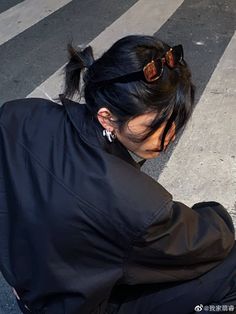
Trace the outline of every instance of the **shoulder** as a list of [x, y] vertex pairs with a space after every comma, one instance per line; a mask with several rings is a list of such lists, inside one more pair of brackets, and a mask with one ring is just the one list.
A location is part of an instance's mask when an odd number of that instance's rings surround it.
[[46, 121], [50, 117], [51, 121], [56, 114], [64, 111], [64, 107], [54, 102], [46, 99], [38, 98], [27, 98], [23, 99], [18, 99], [14, 100], [4, 103], [0, 109], [0, 121], [3, 125], [7, 126], [9, 123], [12, 127], [13, 124], [21, 124], [29, 120], [35, 120], [45, 118]]
[[24, 99], [18, 99], [11, 101], [5, 103], [0, 109], [0, 124], [8, 133], [13, 135], [15, 139], [26, 139], [33, 138], [35, 135], [40, 133], [42, 137], [43, 136], [54, 132], [57, 127], [64, 118], [64, 107], [56, 103], [46, 99], [38, 98], [28, 98]]
[[57, 109], [55, 110], [60, 110], [61, 106], [58, 104], [49, 100], [40, 98], [27, 98], [23, 99], [20, 99], [12, 100], [8, 102], [4, 103], [0, 109], [0, 114], [1, 120], [3, 120], [8, 117], [12, 115], [16, 117], [22, 118], [24, 116], [28, 114], [34, 114], [51, 111]]

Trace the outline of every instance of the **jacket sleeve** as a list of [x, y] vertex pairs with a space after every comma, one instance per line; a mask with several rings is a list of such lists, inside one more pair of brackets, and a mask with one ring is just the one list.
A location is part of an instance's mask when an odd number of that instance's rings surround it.
[[154, 218], [150, 224], [144, 228], [143, 232], [133, 240], [132, 247], [128, 250], [124, 264], [124, 283], [129, 284], [151, 283], [164, 282], [180, 281], [192, 279], [205, 273], [219, 264], [221, 260], [225, 258], [231, 250], [235, 241], [233, 221], [230, 216], [221, 204], [214, 202], [209, 202], [197, 203], [191, 208], [179, 202], [170, 201], [162, 209], [161, 214]]

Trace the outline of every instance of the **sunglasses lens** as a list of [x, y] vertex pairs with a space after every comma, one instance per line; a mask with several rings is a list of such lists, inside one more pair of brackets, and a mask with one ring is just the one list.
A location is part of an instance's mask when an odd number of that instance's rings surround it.
[[150, 82], [154, 81], [159, 78], [162, 73], [163, 67], [161, 59], [157, 59], [157, 60], [154, 61], [154, 60], [149, 63], [145, 66], [143, 70], [145, 78], [148, 82]]
[[172, 68], [176, 66], [177, 63], [182, 61], [183, 57], [183, 49], [182, 45], [178, 45], [173, 47], [166, 53], [165, 58], [168, 65], [168, 66]]
[[168, 66], [172, 68], [174, 67], [176, 63], [175, 64], [175, 59], [173, 49], [171, 49], [166, 53], [165, 58], [166, 62]]

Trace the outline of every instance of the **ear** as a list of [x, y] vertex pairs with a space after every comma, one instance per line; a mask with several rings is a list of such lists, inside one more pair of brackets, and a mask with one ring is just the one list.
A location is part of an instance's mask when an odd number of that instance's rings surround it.
[[108, 108], [103, 107], [102, 109], [101, 107], [97, 113], [97, 118], [100, 123], [103, 127], [103, 128], [108, 130], [109, 131], [113, 132], [114, 130], [114, 126], [112, 122], [115, 121], [111, 113]]

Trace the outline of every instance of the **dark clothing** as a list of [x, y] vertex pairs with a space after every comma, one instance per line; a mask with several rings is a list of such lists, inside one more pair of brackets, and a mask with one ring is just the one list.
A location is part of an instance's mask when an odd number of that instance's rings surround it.
[[140, 167], [132, 158], [124, 146], [118, 140], [110, 144], [102, 135], [102, 128], [98, 121], [91, 116], [85, 105], [76, 103], [65, 99], [62, 106], [47, 100], [34, 98], [14, 101], [4, 104], [0, 111], [0, 231], [0, 269], [8, 283], [16, 289], [22, 301], [33, 311], [48, 314], [100, 314], [104, 313], [113, 288], [119, 285], [156, 284], [174, 284], [196, 278], [217, 266], [228, 256], [234, 244], [234, 230], [232, 219], [222, 205], [212, 202], [197, 204], [190, 208], [179, 202], [174, 202], [170, 194], [158, 183], [140, 171]]
[[214, 309], [218, 313], [236, 313], [236, 244], [225, 260], [212, 270], [203, 275], [189, 281], [173, 284], [159, 284], [127, 286], [120, 286], [114, 289], [106, 314], [157, 314], [186, 314], [195, 313], [194, 309], [197, 305], [203, 309], [199, 313], [213, 313]]

